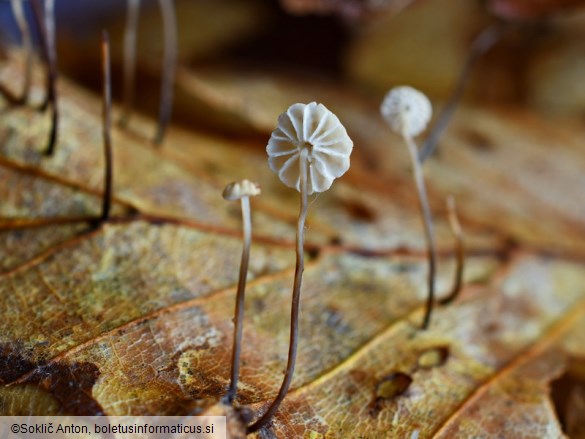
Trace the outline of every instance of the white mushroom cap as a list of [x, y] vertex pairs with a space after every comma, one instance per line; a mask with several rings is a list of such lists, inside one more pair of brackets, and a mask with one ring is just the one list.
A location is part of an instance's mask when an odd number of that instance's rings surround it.
[[334, 179], [340, 177], [350, 168], [350, 155], [353, 147], [353, 143], [339, 119], [322, 104], [313, 102], [308, 104], [294, 104], [284, 113], [279, 116], [277, 128], [273, 132], [270, 138], [266, 149], [269, 157], [269, 166], [287, 186], [300, 191], [300, 173], [299, 158], [303, 149], [307, 149], [308, 172], [307, 187], [308, 194], [315, 192], [322, 192], [329, 189]]
[[240, 199], [246, 196], [256, 196], [261, 192], [259, 183], [253, 182], [246, 179], [243, 180], [229, 183], [224, 190], [222, 195], [224, 199], [231, 201]]
[[419, 91], [409, 86], [400, 86], [392, 89], [387, 93], [381, 105], [380, 110], [382, 115], [393, 131], [399, 134], [405, 134], [409, 136], [416, 136], [424, 131], [432, 116], [432, 107], [430, 102], [426, 95]]

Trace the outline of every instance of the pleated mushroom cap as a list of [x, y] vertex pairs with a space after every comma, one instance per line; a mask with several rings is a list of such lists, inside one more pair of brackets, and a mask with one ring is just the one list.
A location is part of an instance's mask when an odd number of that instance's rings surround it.
[[243, 180], [229, 183], [224, 190], [222, 195], [224, 199], [231, 201], [240, 199], [246, 196], [255, 196], [261, 193], [260, 185], [256, 182], [252, 182], [246, 179]]
[[432, 116], [432, 107], [430, 102], [426, 95], [419, 91], [409, 86], [400, 86], [392, 89], [387, 93], [381, 105], [380, 111], [383, 117], [394, 132], [401, 135], [405, 134], [413, 137], [418, 135], [424, 131]]
[[350, 155], [353, 147], [353, 143], [339, 119], [322, 104], [313, 102], [308, 104], [294, 104], [284, 113], [279, 116], [277, 128], [273, 132], [270, 138], [266, 149], [269, 157], [269, 166], [287, 186], [300, 191], [300, 167], [299, 160], [302, 149], [307, 149], [308, 172], [307, 187], [308, 194], [325, 191], [329, 189], [335, 179], [341, 176], [350, 168]]

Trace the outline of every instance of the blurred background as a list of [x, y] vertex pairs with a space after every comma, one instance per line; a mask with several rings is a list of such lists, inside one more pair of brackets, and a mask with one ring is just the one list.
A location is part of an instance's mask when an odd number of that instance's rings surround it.
[[[468, 56], [474, 39], [496, 21], [505, 21], [509, 26], [494, 45], [475, 65], [464, 95], [466, 100], [481, 105], [523, 105], [552, 117], [585, 118], [585, 13], [580, 0], [549, 1], [507, 0], [279, 0], [176, 0], [181, 68], [178, 74], [174, 121], [210, 127], [257, 130], [261, 120], [234, 120], [217, 122], [218, 100], [228, 99], [228, 89], [209, 89], [208, 82], [253, 74], [255, 78], [299, 78], [326, 87], [344, 86], [377, 98], [393, 85], [408, 84], [423, 90], [438, 103], [448, 98]], [[99, 88], [99, 34], [103, 27], [111, 32], [114, 69], [114, 96], [120, 100], [123, 33], [127, 3], [119, 0], [82, 1], [56, 0], [56, 11], [59, 72], [92, 89]], [[154, 117], [158, 103], [157, 92], [162, 59], [162, 23], [157, 0], [143, 0], [139, 24], [137, 106], [142, 111]], [[0, 2], [0, 25], [3, 41], [19, 42], [19, 35], [7, 0]], [[27, 12], [32, 19], [30, 1], [26, 0]], [[267, 79], [262, 87], [271, 87]], [[221, 101], [223, 114], [227, 104]]]

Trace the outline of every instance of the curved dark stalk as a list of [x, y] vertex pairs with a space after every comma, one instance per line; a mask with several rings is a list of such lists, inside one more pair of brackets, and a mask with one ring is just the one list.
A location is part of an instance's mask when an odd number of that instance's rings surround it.
[[455, 200], [453, 196], [448, 196], [447, 203], [448, 215], [450, 227], [456, 241], [456, 266], [455, 277], [453, 287], [449, 295], [443, 298], [439, 302], [439, 304], [444, 305], [451, 303], [457, 298], [462, 288], [464, 271], [465, 256], [465, 252], [462, 228], [461, 227], [456, 211]]
[[415, 182], [417, 189], [419, 204], [422, 214], [426, 240], [429, 265], [428, 280], [428, 291], [424, 317], [421, 329], [426, 330], [429, 326], [434, 305], [436, 268], [436, 259], [437, 259], [434, 235], [432, 214], [429, 205], [428, 200], [422, 167], [418, 159], [418, 152], [417, 147], [410, 135], [403, 131], [402, 135], [407, 144], [413, 166]]
[[41, 10], [37, 0], [32, 2], [36, 20], [40, 31], [40, 36], [45, 60], [47, 67], [47, 92], [45, 100], [39, 109], [44, 112], [49, 106], [51, 109], [51, 127], [48, 144], [45, 150], [45, 154], [51, 156], [54, 152], [57, 141], [59, 120], [58, 99], [56, 87], [57, 77], [55, 35], [54, 0], [44, 0], [44, 11]]
[[107, 32], [103, 30], [101, 47], [102, 51], [103, 96], [103, 107], [102, 111], [103, 123], [104, 154], [105, 162], [104, 191], [100, 223], [109, 220], [112, 202], [113, 182], [113, 164], [111, 134], [111, 90], [110, 55], [109, 36]]
[[164, 41], [164, 54], [163, 69], [161, 83], [161, 90], [158, 125], [154, 140], [155, 145], [161, 145], [171, 118], [173, 99], [173, 90], [177, 59], [177, 26], [176, 17], [173, 0], [159, 0], [163, 23]]
[[24, 9], [24, 0], [11, 0], [12, 11], [14, 16], [22, 38], [22, 44], [24, 48], [26, 56], [24, 78], [22, 94], [20, 98], [19, 97], [17, 102], [25, 104], [28, 100], [31, 86], [32, 70], [32, 60], [33, 52], [31, 35]]
[[134, 106], [135, 90], [136, 54], [136, 47], [137, 33], [140, 5], [140, 0], [128, 0], [127, 5], [127, 13], [124, 37], [124, 56], [123, 65], [124, 87], [123, 112], [119, 124], [124, 127], [128, 124]]
[[300, 185], [301, 201], [299, 217], [298, 216], [296, 247], [296, 263], [294, 283], [292, 293], [291, 316], [291, 324], [287, 365], [284, 378], [278, 393], [275, 399], [271, 404], [263, 415], [255, 422], [247, 428], [247, 433], [252, 433], [264, 427], [272, 418], [288, 392], [293, 377], [296, 361], [298, 342], [300, 305], [300, 301], [302, 278], [304, 267], [304, 230], [308, 207], [307, 182], [307, 162], [308, 152], [306, 148], [301, 151], [299, 159], [300, 167]]
[[241, 203], [243, 226], [243, 235], [244, 243], [242, 252], [236, 301], [233, 343], [231, 366], [231, 376], [230, 383], [225, 398], [230, 405], [236, 397], [239, 372], [242, 332], [243, 325], [244, 305], [245, 291], [251, 243], [251, 224], [250, 201], [248, 196], [241, 198]]
[[420, 163], [424, 163], [436, 148], [439, 139], [444, 131], [447, 127], [461, 99], [474, 67], [478, 60], [486, 53], [501, 39], [508, 27], [506, 23], [498, 21], [483, 30], [473, 42], [468, 56], [458, 78], [454, 89], [432, 128], [430, 133], [423, 144], [418, 155], [418, 159]]
[[55, 27], [54, 4], [55, 0], [43, 0], [43, 20], [42, 20], [44, 32], [43, 31], [46, 54], [47, 68], [47, 90], [46, 101], [44, 105], [45, 109], [50, 104], [51, 106], [55, 106], [55, 88], [57, 72], [56, 71], [56, 61], [57, 57], [56, 52]]

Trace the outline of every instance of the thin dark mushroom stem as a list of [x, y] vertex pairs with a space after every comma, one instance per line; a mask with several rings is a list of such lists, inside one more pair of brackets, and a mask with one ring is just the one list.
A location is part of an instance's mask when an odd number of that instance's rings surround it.
[[284, 378], [279, 391], [275, 399], [271, 404], [263, 415], [254, 423], [247, 428], [247, 433], [252, 433], [264, 427], [272, 418], [287, 394], [293, 377], [296, 361], [298, 342], [301, 287], [304, 268], [304, 232], [305, 224], [308, 208], [308, 194], [307, 190], [308, 168], [307, 164], [308, 158], [308, 151], [305, 147], [301, 152], [299, 159], [300, 169], [300, 187], [301, 201], [299, 217], [298, 216], [296, 247], [296, 263], [294, 283], [292, 292], [291, 319], [288, 359]]
[[40, 31], [40, 36], [47, 69], [47, 92], [45, 100], [39, 109], [44, 112], [49, 106], [51, 109], [51, 127], [48, 144], [45, 150], [45, 154], [49, 156], [53, 155], [57, 140], [58, 134], [59, 120], [58, 99], [56, 87], [57, 77], [55, 35], [54, 0], [44, 0], [44, 8], [42, 12], [39, 3], [35, 0], [32, 3], [36, 21]]
[[55, 27], [54, 0], [43, 0], [44, 9], [43, 10], [43, 25], [45, 38], [47, 61], [47, 102], [45, 106], [50, 104], [54, 108], [56, 104], [56, 79], [57, 75], [56, 66], [57, 59], [56, 48]]
[[136, 55], [137, 34], [140, 8], [140, 0], [127, 0], [127, 12], [124, 36], [124, 52], [123, 69], [124, 85], [123, 112], [119, 122], [121, 126], [125, 127], [128, 123], [134, 107], [135, 91]]
[[26, 57], [22, 95], [18, 100], [21, 103], [25, 103], [28, 101], [31, 87], [33, 50], [31, 34], [24, 9], [24, 0], [11, 0], [12, 11], [22, 38], [22, 45], [24, 49]]
[[407, 130], [403, 130], [402, 136], [407, 144], [413, 166], [414, 177], [418, 195], [419, 204], [423, 218], [429, 265], [428, 280], [428, 290], [427, 299], [423, 321], [421, 328], [425, 331], [429, 326], [434, 305], [435, 295], [436, 259], [437, 259], [433, 226], [433, 220], [428, 200], [422, 167], [418, 159], [418, 150], [416, 145], [412, 138], [407, 132]]
[[483, 30], [473, 42], [468, 57], [458, 78], [454, 89], [447, 103], [443, 108], [425, 141], [422, 146], [418, 155], [418, 159], [420, 163], [424, 163], [435, 150], [439, 139], [444, 131], [447, 127], [461, 99], [474, 67], [478, 60], [486, 53], [501, 39], [508, 27], [505, 23], [498, 21]]
[[239, 371], [243, 323], [244, 307], [245, 291], [249, 260], [251, 241], [251, 224], [250, 201], [248, 196], [241, 197], [241, 204], [243, 227], [243, 238], [244, 242], [243, 246], [236, 299], [233, 345], [231, 363], [231, 377], [229, 386], [225, 398], [230, 405], [236, 397]]
[[159, 116], [157, 129], [154, 140], [155, 144], [160, 146], [163, 142], [166, 131], [171, 118], [173, 99], [173, 90], [177, 59], [177, 26], [175, 10], [173, 0], [159, 0], [163, 23], [164, 43], [164, 52], [163, 69], [161, 81], [161, 91], [159, 109]]
[[109, 36], [107, 32], [103, 30], [101, 47], [102, 51], [103, 94], [103, 110], [102, 108], [103, 124], [104, 156], [105, 160], [104, 191], [100, 222], [108, 221], [110, 214], [112, 202], [113, 176], [113, 164], [111, 134], [111, 92], [110, 55]]
[[453, 196], [449, 196], [447, 200], [447, 205], [449, 224], [456, 241], [456, 264], [455, 277], [453, 287], [449, 295], [443, 298], [438, 302], [442, 305], [446, 305], [456, 300], [462, 288], [464, 271], [465, 255], [463, 232], [456, 211], [455, 199]]

